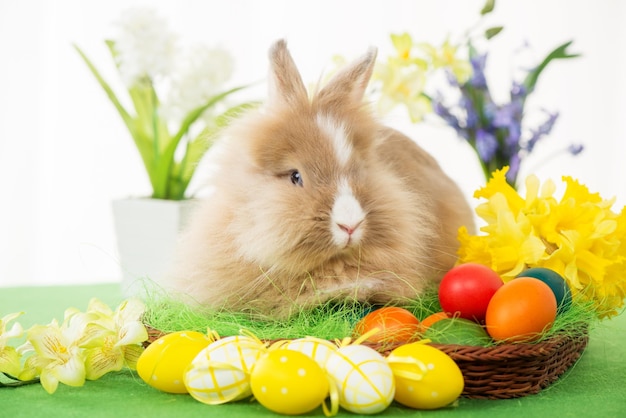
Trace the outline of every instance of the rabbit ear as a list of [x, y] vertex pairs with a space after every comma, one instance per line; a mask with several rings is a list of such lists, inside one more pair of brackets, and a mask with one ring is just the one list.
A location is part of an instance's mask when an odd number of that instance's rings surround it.
[[294, 104], [301, 103], [308, 100], [307, 92], [297, 68], [287, 48], [286, 41], [282, 39], [276, 42], [271, 48], [269, 52], [270, 63], [269, 80], [269, 100], [271, 104], [277, 104], [281, 103], [288, 104]]
[[377, 51], [376, 47], [370, 47], [365, 54], [351, 63], [334, 75], [319, 93], [317, 97], [320, 101], [327, 103], [343, 103], [348, 102], [359, 103], [362, 101], [365, 91], [373, 72], [374, 66], [376, 61]]

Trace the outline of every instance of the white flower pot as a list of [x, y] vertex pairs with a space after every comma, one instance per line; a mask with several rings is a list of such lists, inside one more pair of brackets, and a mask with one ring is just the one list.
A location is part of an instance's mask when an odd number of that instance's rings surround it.
[[165, 274], [173, 262], [173, 257], [179, 233], [184, 228], [197, 201], [193, 200], [176, 201], [146, 198], [129, 198], [116, 200], [112, 204], [120, 265], [122, 272], [122, 292], [125, 297], [138, 296], [145, 296], [145, 292], [153, 286], [159, 286]]

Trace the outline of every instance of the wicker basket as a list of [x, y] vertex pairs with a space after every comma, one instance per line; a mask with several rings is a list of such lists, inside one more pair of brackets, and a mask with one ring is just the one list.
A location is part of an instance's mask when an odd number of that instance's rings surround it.
[[432, 345], [448, 354], [457, 364], [463, 373], [465, 385], [462, 397], [481, 399], [503, 399], [519, 397], [538, 393], [543, 389], [553, 383], [577, 361], [586, 347], [588, 340], [588, 333], [585, 326], [583, 331], [574, 336], [559, 334], [542, 342], [531, 344], [505, 344], [493, 347], [460, 346], [456, 345]]
[[[569, 333], [556, 333], [553, 337], [537, 343], [519, 344], [504, 344], [491, 347], [431, 344], [449, 355], [459, 367], [463, 375], [465, 384], [462, 396], [466, 398], [481, 399], [504, 399], [520, 397], [537, 393], [553, 383], [577, 361], [585, 349], [589, 340], [587, 325], [582, 325], [575, 334]], [[147, 326], [149, 339], [144, 343], [145, 347], [165, 333]], [[371, 346], [386, 355], [393, 347]]]

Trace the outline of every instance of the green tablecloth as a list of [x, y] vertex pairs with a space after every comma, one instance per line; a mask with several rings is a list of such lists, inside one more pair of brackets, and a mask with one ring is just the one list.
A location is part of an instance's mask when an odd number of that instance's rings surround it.
[[[591, 331], [590, 344], [578, 363], [556, 383], [539, 394], [511, 400], [481, 400], [461, 399], [457, 407], [431, 411], [417, 411], [393, 405], [380, 415], [386, 417], [521, 417], [622, 417], [626, 416], [626, 314], [599, 324]], [[256, 403], [246, 401], [218, 406], [209, 406], [196, 401], [188, 395], [174, 395], [162, 393], [148, 386], [133, 372], [124, 371], [109, 374], [96, 381], [89, 381], [82, 387], [75, 388], [61, 385], [54, 395], [47, 394], [39, 384], [13, 388], [0, 388], [0, 417], [136, 417], [221, 417], [278, 416]], [[90, 298], [97, 297], [114, 308], [123, 299], [118, 286], [113, 284], [104, 285], [0, 288], [0, 317], [12, 312], [25, 311], [18, 321], [26, 328], [34, 324], [47, 324], [54, 318], [62, 320], [65, 308], [74, 307], [84, 311]], [[308, 416], [324, 416], [321, 408]], [[338, 416], [355, 416], [343, 410]]]

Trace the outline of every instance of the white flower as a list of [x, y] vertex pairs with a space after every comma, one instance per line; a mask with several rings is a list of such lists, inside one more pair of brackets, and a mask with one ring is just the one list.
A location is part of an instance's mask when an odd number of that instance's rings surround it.
[[28, 341], [24, 346], [20, 347], [20, 353], [34, 350], [35, 354], [27, 358], [23, 371], [20, 375], [20, 380], [30, 380], [39, 374], [41, 383], [45, 390], [52, 395], [56, 390], [59, 382], [72, 386], [83, 386], [85, 379], [85, 372], [84, 355], [79, 344], [88, 321], [87, 315], [67, 310], [64, 322], [60, 327], [55, 319], [48, 326], [36, 325], [27, 331]]
[[10, 329], [7, 329], [7, 324], [24, 313], [20, 312], [18, 313], [8, 314], [0, 319], [0, 373], [7, 373], [13, 376], [17, 376], [19, 373], [21, 368], [20, 361], [20, 356], [14, 347], [8, 345], [8, 339], [15, 338], [22, 336], [23, 329], [19, 323], [14, 323]]
[[90, 301], [87, 313], [93, 316], [94, 320], [88, 325], [85, 334], [85, 342], [80, 346], [86, 348], [85, 357], [86, 379], [94, 380], [111, 371], [121, 370], [125, 366], [135, 370], [137, 360], [143, 351], [142, 342], [148, 339], [147, 331], [141, 322], [141, 318], [145, 310], [145, 305], [137, 299], [128, 299], [123, 302], [113, 311], [105, 304], [95, 298]]
[[172, 121], [179, 121], [183, 118], [192, 110], [204, 104], [213, 96], [223, 90], [223, 86], [230, 78], [234, 70], [234, 58], [229, 52], [222, 48], [203, 45], [196, 45], [185, 53], [184, 59], [180, 59], [175, 72], [172, 76], [172, 81], [167, 99], [163, 111], [165, 116]]
[[114, 39], [114, 47], [121, 75], [126, 85], [131, 86], [141, 79], [147, 77], [153, 80], [157, 77], [169, 74], [175, 61], [176, 43], [176, 36], [169, 29], [166, 19], [162, 18], [152, 9], [134, 8], [126, 11], [116, 23], [118, 31], [117, 35]]

